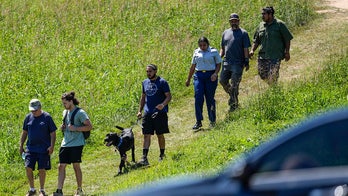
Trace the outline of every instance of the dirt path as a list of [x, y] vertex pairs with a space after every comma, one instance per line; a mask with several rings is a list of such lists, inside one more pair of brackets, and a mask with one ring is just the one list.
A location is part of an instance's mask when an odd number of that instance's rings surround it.
[[[301, 31], [297, 33], [291, 43], [291, 58], [289, 62], [282, 61], [280, 72], [279, 82], [283, 84], [288, 84], [292, 81], [297, 80], [303, 80], [311, 77], [315, 73], [319, 72], [324, 63], [336, 54], [342, 54], [343, 52], [347, 52], [348, 18], [348, 0], [327, 0], [321, 10], [316, 10], [319, 14], [319, 21], [313, 24], [309, 24], [303, 27]], [[252, 67], [249, 71], [244, 73], [242, 81], [240, 85], [240, 101], [243, 107], [245, 101], [249, 98], [269, 88], [267, 84], [260, 79], [256, 70], [256, 61], [254, 57], [251, 63]], [[228, 99], [225, 93], [220, 86], [219, 86], [215, 96], [218, 103], [218, 117], [221, 121], [225, 119], [228, 108], [226, 101]]]
[[329, 6], [335, 7], [341, 9], [347, 9], [348, 11], [348, 0], [329, 0], [328, 3]]
[[[320, 70], [324, 62], [328, 60], [333, 53], [341, 53], [347, 50], [348, 41], [346, 40], [348, 29], [348, 8], [348, 0], [329, 0], [323, 5], [321, 10], [317, 10], [320, 13], [318, 22], [301, 27], [302, 29], [296, 32], [291, 44], [291, 59], [287, 62], [282, 62], [279, 81], [284, 84], [289, 84], [294, 80], [302, 80], [311, 76]], [[177, 134], [168, 135], [168, 146], [175, 145], [176, 137], [184, 138], [185, 141], [197, 136], [197, 134], [192, 134], [192, 127], [195, 121], [193, 117], [194, 113], [193, 109], [194, 97], [187, 99], [185, 103], [180, 103], [174, 108], [180, 108], [180, 112], [174, 111], [169, 113], [171, 126], [176, 128], [179, 123], [181, 130], [173, 130]], [[259, 78], [257, 71], [256, 58], [251, 60], [251, 67], [249, 71], [244, 73], [242, 81], [240, 85], [240, 91], [239, 98], [242, 108], [246, 106], [246, 102], [252, 97], [269, 88], [267, 84]], [[217, 123], [224, 121], [228, 118], [228, 106], [227, 102], [228, 98], [226, 93], [222, 89], [221, 85], [218, 85], [215, 98], [217, 102]], [[206, 120], [203, 123], [203, 127], [208, 127], [208, 121]], [[204, 114], [206, 119], [206, 111]]]

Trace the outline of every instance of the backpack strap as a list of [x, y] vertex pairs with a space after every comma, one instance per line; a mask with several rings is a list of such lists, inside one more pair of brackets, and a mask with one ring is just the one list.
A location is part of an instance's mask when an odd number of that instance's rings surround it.
[[[77, 107], [76, 108], [72, 114], [70, 120], [70, 124], [73, 125], [74, 125], [74, 118], [76, 114], [80, 109], [81, 108]], [[63, 124], [65, 124], [68, 113], [68, 111], [67, 111], [64, 116], [63, 120]]]

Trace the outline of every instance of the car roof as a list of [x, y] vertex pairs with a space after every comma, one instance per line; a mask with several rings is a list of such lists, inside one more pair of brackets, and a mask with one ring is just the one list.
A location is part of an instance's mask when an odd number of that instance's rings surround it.
[[285, 129], [277, 136], [267, 142], [263, 143], [259, 146], [252, 150], [251, 152], [241, 155], [239, 159], [227, 169], [232, 177], [237, 177], [244, 171], [241, 171], [246, 165], [253, 166], [257, 164], [261, 158], [271, 151], [275, 149], [280, 145], [289, 140], [299, 135], [309, 131], [314, 128], [322, 126], [331, 123], [348, 119], [348, 107], [343, 107], [345, 108], [333, 109], [329, 110], [318, 113], [310, 116], [298, 123], [290, 127]]

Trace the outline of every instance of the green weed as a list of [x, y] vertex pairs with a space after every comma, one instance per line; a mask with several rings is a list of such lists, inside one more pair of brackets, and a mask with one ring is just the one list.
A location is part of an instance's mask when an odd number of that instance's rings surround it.
[[[226, 120], [226, 127], [220, 126], [221, 134], [213, 136], [208, 132], [201, 137], [194, 136], [170, 148], [166, 164], [154, 163], [150, 169], [132, 171], [131, 175], [110, 181], [110, 175], [104, 176], [95, 175], [116, 170], [117, 155], [105, 156], [115, 152], [103, 146], [102, 141], [105, 134], [113, 130], [114, 125], [130, 126], [136, 120], [135, 116], [141, 91], [141, 82], [145, 77], [145, 64], [152, 63], [159, 65], [159, 74], [168, 80], [172, 90], [173, 100], [170, 107], [178, 106], [191, 96], [191, 91], [183, 85], [189, 68], [192, 52], [197, 46], [197, 39], [202, 35], [207, 36], [213, 47], [219, 48], [222, 30], [229, 28], [228, 17], [231, 12], [238, 12], [241, 17], [241, 26], [252, 34], [256, 26], [260, 21], [261, 8], [267, 5], [273, 5], [279, 18], [285, 21], [292, 30], [315, 19], [314, 2], [308, 0], [294, 1], [261, 1], [255, 0], [247, 2], [240, 0], [227, 2], [210, 0], [198, 1], [141, 1], [137, 0], [125, 1], [55, 1], [51, 0], [43, 1], [5, 0], [0, 3], [1, 10], [0, 19], [0, 65], [2, 69], [0, 76], [0, 98], [1, 102], [0, 123], [0, 167], [2, 174], [1, 178], [0, 193], [7, 194], [23, 194], [28, 187], [22, 161], [18, 152], [18, 143], [29, 100], [36, 97], [42, 101], [44, 110], [50, 113], [59, 127], [62, 117], [61, 94], [67, 91], [75, 90], [82, 106], [93, 121], [94, 129], [86, 147], [83, 168], [86, 173], [85, 185], [88, 193], [101, 194], [130, 187], [154, 179], [160, 179], [171, 175], [218, 169], [228, 160], [250, 148], [269, 136], [272, 129], [281, 121], [290, 121], [290, 115], [298, 117], [303, 116], [302, 112], [292, 113], [301, 107], [300, 103], [307, 104], [305, 108], [307, 114], [317, 109], [340, 104], [348, 91], [341, 92], [342, 88], [314, 92], [311, 87], [307, 87], [308, 93], [304, 96], [295, 91], [292, 96], [284, 87], [273, 88], [256, 98], [254, 104], [247, 107], [254, 112], [242, 111], [233, 117], [233, 121], [244, 121], [236, 123]], [[52, 192], [56, 183], [57, 170], [48, 171], [47, 187]], [[57, 146], [52, 157], [53, 168], [58, 163], [57, 153], [62, 136], [58, 130]], [[339, 79], [336, 84], [344, 84], [345, 80], [340, 72], [333, 72], [329, 79], [334, 76]], [[67, 179], [65, 190], [75, 190], [74, 179]], [[284, 104], [278, 99], [287, 100], [282, 112], [271, 106]], [[184, 132], [184, 127], [175, 127], [174, 131]], [[187, 146], [185, 145], [197, 137], [197, 141]], [[291, 107], [294, 99], [300, 104]], [[339, 102], [331, 99], [333, 92]], [[202, 143], [208, 145], [202, 151]], [[138, 131], [137, 138], [143, 137]], [[271, 98], [269, 104], [264, 101]], [[137, 146], [142, 146], [139, 139]], [[68, 176], [73, 171], [67, 170]]]

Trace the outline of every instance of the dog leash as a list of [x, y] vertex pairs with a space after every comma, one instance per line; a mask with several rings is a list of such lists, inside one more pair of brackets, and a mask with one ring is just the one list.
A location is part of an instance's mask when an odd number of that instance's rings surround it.
[[[141, 118], [137, 118], [136, 124], [142, 128], [143, 128], [142, 123], [142, 119], [145, 117], [139, 117]], [[153, 114], [151, 116], [152, 119], [156, 118], [159, 112], [160, 111], [156, 108], [155, 107]]]
[[136, 123], [139, 127], [143, 128], [142, 123], [142, 119], [141, 121], [142, 118], [141, 116], [141, 118], [137, 118]]
[[153, 119], [157, 117], [159, 110], [156, 108], [155, 107], [153, 114], [152, 113], [151, 118], [153, 118]]

